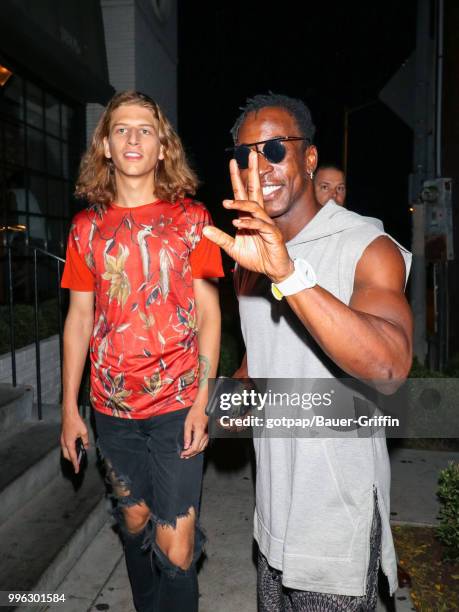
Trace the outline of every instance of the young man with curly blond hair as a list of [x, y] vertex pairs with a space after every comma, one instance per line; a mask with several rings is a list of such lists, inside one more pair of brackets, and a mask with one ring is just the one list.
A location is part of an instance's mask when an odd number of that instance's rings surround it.
[[100, 452], [104, 458], [123, 536], [126, 560], [136, 610], [140, 612], [198, 610], [198, 590], [195, 563], [200, 555], [203, 537], [197, 523], [202, 477], [203, 451], [208, 443], [206, 410], [208, 377], [216, 373], [220, 338], [220, 312], [215, 278], [223, 275], [219, 249], [203, 236], [203, 228], [212, 221], [204, 205], [186, 197], [195, 193], [197, 180], [186, 160], [180, 140], [158, 105], [145, 94], [129, 91], [114, 95], [101, 117], [89, 148], [82, 161], [76, 192], [91, 205], [74, 217], [70, 231], [62, 286], [70, 289], [70, 306], [65, 325], [62, 424], [61, 444], [64, 457], [72, 462], [76, 473], [79, 469], [74, 445], [79, 437], [87, 448], [89, 444], [87, 427], [78, 413], [77, 396], [88, 348], [91, 362], [91, 400], [94, 410]]

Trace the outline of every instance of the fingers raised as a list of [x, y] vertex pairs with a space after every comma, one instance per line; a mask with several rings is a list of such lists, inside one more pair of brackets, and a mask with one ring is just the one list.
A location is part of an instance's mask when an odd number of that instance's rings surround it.
[[230, 160], [230, 174], [233, 191], [234, 197], [237, 200], [247, 200], [247, 194], [241, 178], [239, 168], [235, 159]]
[[253, 217], [262, 219], [268, 223], [274, 225], [274, 221], [269, 217], [264, 209], [257, 203], [253, 201], [228, 200], [224, 200], [223, 203], [224, 207], [229, 209], [250, 213]]
[[262, 219], [251, 217], [242, 217], [233, 220], [232, 223], [240, 230], [247, 230], [256, 231], [262, 234], [268, 234], [271, 236], [275, 236], [277, 232], [275, 225], [272, 223], [268, 223]]
[[261, 208], [264, 208], [263, 196], [258, 169], [258, 155], [255, 151], [251, 151], [249, 157], [248, 182], [248, 199], [257, 202]]

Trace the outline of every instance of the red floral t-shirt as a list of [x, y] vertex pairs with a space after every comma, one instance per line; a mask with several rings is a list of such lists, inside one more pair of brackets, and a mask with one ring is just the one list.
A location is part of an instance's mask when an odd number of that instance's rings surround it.
[[193, 289], [193, 278], [223, 277], [220, 249], [202, 235], [203, 226], [212, 223], [209, 213], [201, 203], [186, 199], [173, 203], [160, 201], [132, 208], [114, 206], [93, 206], [78, 213], [73, 219], [68, 240], [67, 255], [61, 286], [75, 291], [95, 291], [95, 319], [90, 345], [91, 373], [91, 401], [95, 409], [103, 413], [119, 417], [141, 419], [191, 406], [197, 393], [199, 368], [195, 304]]

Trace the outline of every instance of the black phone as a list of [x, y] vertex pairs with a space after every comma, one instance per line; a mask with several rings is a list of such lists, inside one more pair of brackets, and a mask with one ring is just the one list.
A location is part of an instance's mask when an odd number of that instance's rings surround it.
[[79, 465], [83, 465], [85, 458], [86, 460], [86, 449], [85, 449], [83, 441], [81, 437], [79, 437], [78, 439], [77, 437], [75, 444], [75, 448], [77, 456], [77, 461]]

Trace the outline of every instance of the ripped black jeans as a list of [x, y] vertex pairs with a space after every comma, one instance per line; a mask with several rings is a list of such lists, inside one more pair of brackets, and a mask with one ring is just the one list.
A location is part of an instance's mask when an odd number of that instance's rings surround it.
[[[202, 480], [203, 462], [203, 453], [189, 459], [181, 459], [180, 454], [183, 448], [183, 429], [188, 410], [183, 409], [146, 419], [128, 419], [109, 416], [95, 411], [99, 449], [105, 462], [108, 482], [116, 505], [115, 512], [122, 531], [127, 566], [135, 607], [138, 612], [196, 612], [198, 608], [198, 591], [196, 562], [201, 555], [204, 537], [196, 519], [193, 560], [190, 567], [186, 570], [173, 564], [156, 543], [156, 528], [158, 524], [175, 528], [177, 519], [188, 514], [193, 507], [198, 518]], [[128, 531], [124, 522], [122, 508], [136, 505], [144, 502], [151, 511], [149, 524], [140, 532], [134, 534]]]

